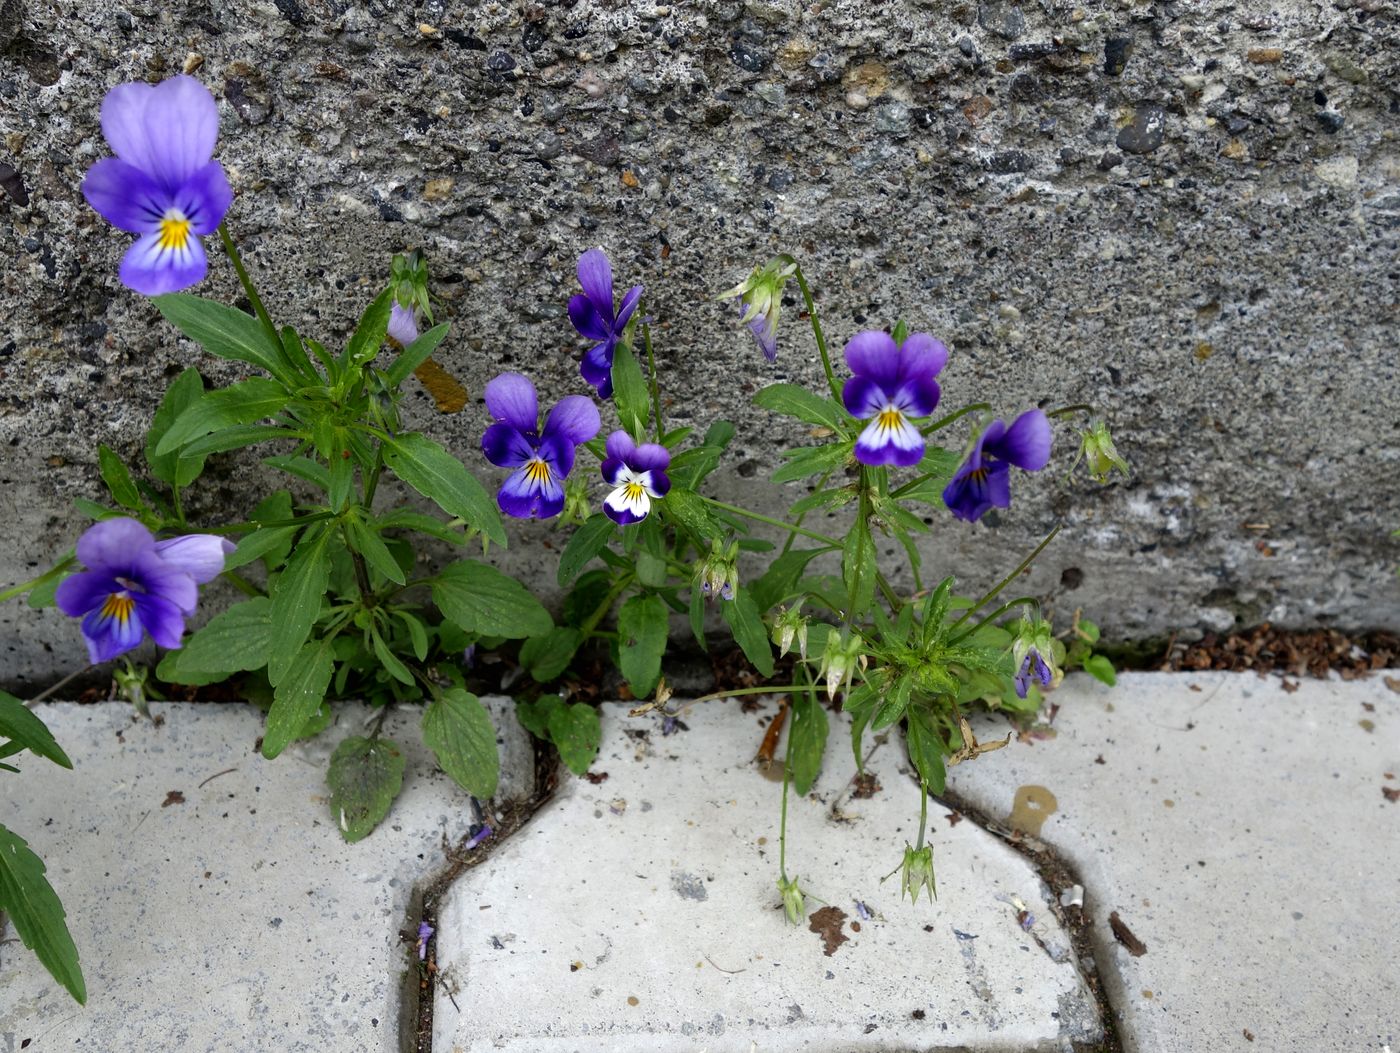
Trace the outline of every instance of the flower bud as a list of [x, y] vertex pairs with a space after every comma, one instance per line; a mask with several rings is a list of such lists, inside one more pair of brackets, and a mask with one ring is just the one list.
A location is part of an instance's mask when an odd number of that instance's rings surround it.
[[703, 594], [707, 597], [717, 596], [725, 600], [733, 600], [738, 587], [739, 580], [737, 568], [738, 546], [736, 541], [725, 547], [717, 540], [712, 541], [711, 551], [697, 569], [696, 580]]
[[931, 845], [924, 845], [920, 850], [906, 844], [903, 861], [901, 865], [901, 899], [906, 894], [916, 904], [920, 891], [924, 888], [928, 889], [930, 902], [937, 898]]
[[808, 628], [808, 619], [800, 613], [798, 608], [783, 608], [774, 622], [771, 635], [774, 644], [778, 646], [780, 657], [787, 654], [795, 643], [802, 659], [806, 660], [806, 652]]
[[1048, 687], [1060, 674], [1054, 666], [1054, 649], [1051, 624], [1043, 620], [1023, 617], [1012, 647], [1013, 664], [1016, 670], [1014, 680], [1017, 697], [1026, 699], [1032, 680], [1042, 687]]
[[829, 697], [833, 699], [849, 685], [858, 663], [864, 668], [863, 640], [857, 632], [829, 633], [826, 648], [818, 676], [825, 678]]
[[1117, 470], [1126, 476], [1131, 472], [1125, 459], [1118, 453], [1106, 423], [1097, 421], [1081, 434], [1081, 443], [1079, 456], [1086, 461], [1090, 477], [1099, 482], [1107, 482], [1113, 470]]
[[777, 882], [782, 899], [787, 922], [793, 925], [800, 925], [805, 918], [805, 909], [804, 896], [799, 886], [799, 878], [795, 877], [790, 880], [780, 877]]
[[748, 326], [756, 344], [770, 362], [776, 360], [777, 348], [776, 333], [783, 292], [788, 281], [796, 271], [798, 265], [790, 256], [780, 255], [763, 266], [755, 269], [747, 279], [719, 296], [721, 300], [739, 297], [742, 310], [741, 322]]
[[571, 523], [584, 524], [592, 514], [587, 481], [580, 477], [571, 477], [564, 482], [564, 506], [558, 522], [561, 526]]

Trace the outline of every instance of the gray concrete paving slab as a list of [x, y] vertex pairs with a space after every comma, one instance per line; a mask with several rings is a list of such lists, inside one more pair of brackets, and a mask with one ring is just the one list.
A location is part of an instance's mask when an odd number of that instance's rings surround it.
[[[920, 802], [901, 749], [892, 740], [876, 751], [869, 766], [882, 788], [866, 800], [847, 793], [854, 770], [845, 721], [833, 721], [828, 763], [810, 796], [790, 802], [788, 867], [809, 892], [808, 911], [829, 910], [830, 941], [808, 925], [786, 926], [778, 892], [779, 765], [766, 776], [753, 759], [776, 705], [745, 713], [737, 702], [708, 702], [685, 711], [685, 729], [665, 736], [659, 717], [629, 718], [624, 705], [604, 706], [602, 746], [592, 782], [565, 775], [555, 798], [481, 864], [461, 874], [439, 904], [434, 1031], [436, 1053], [611, 1053], [966, 1050], [1065, 1050], [1101, 1034], [1096, 1008], [1037, 871], [1002, 841], [967, 821], [951, 824], [943, 808], [929, 809], [940, 899], [901, 903], [897, 877], [881, 884], [915, 834]], [[1038, 919], [1030, 932], [1018, 923], [1019, 902]]]
[[[404, 748], [408, 760], [403, 792], [382, 825], [357, 845], [345, 845], [327, 808], [326, 760], [341, 738], [364, 732], [365, 707], [339, 705], [337, 725], [312, 742], [294, 745], [273, 762], [263, 759], [254, 746], [263, 728], [263, 714], [247, 705], [152, 704], [160, 726], [135, 718], [129, 705], [43, 705], [41, 714], [76, 764], [72, 772], [22, 758], [22, 776], [6, 776], [0, 818], [39, 851], [64, 902], [86, 975], [89, 1003], [78, 1007], [19, 944], [0, 946], [0, 1050], [287, 1051], [399, 1053], [402, 1018], [416, 1012], [416, 962], [400, 931], [409, 927], [416, 887], [443, 866], [443, 839], [461, 838], [472, 821], [467, 795], [437, 769], [417, 738], [415, 711], [392, 715], [384, 732]], [[508, 699], [491, 702], [507, 758], [522, 756], [522, 733], [508, 716]]]
[[[1085, 677], [1072, 677], [1052, 697], [1059, 705], [1052, 740], [1028, 739], [953, 772], [950, 789], [986, 815], [1032, 831], [1078, 868], [1101, 972], [1125, 1048], [1130, 1053], [1400, 1049], [1400, 805], [1382, 791], [1400, 792], [1400, 697], [1379, 677], [1356, 682], [1302, 680], [1290, 692], [1279, 679], [1215, 672], [1196, 674], [1127, 674], [1110, 690]], [[1113, 933], [1113, 917], [1146, 949], [1137, 956]]]

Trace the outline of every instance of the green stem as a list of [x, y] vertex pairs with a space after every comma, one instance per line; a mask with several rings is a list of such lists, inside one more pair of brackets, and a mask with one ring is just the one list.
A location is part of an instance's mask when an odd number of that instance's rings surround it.
[[1079, 412], [1094, 413], [1094, 407], [1089, 404], [1073, 404], [1047, 412], [1046, 417], [1053, 418], [1072, 415]]
[[799, 534], [825, 543], [835, 548], [841, 548], [843, 543], [835, 538], [788, 523], [782, 520], [750, 511], [703, 495], [699, 495], [703, 501], [723, 510], [786, 530], [793, 534]]
[[821, 358], [826, 378], [833, 396], [839, 403], [841, 399], [841, 389], [835, 377], [827, 344], [819, 319], [818, 314], [811, 291], [800, 264], [795, 268], [795, 276], [799, 286]]
[[234, 570], [225, 570], [221, 574], [244, 594], [254, 598], [266, 595], [266, 593]]
[[180, 493], [180, 487], [172, 483], [172, 499], [173, 507], [177, 521], [182, 528], [186, 525], [184, 513]]
[[992, 407], [987, 403], [973, 403], [921, 429], [921, 434], [928, 435], [953, 423], [961, 417], [973, 412], [982, 411], [989, 411]]
[[976, 612], [997, 596], [1001, 591], [1029, 567], [1060, 531], [1061, 526], [1057, 525], [1017, 567], [991, 590], [985, 594], [954, 623], [949, 628], [950, 632], [955, 630], [965, 622]]
[[[783, 766], [783, 779], [780, 822], [780, 875], [784, 883], [788, 881], [785, 865], [786, 831], [790, 775], [790, 754], [792, 737], [790, 725], [787, 730]], [[788, 720], [794, 719], [789, 705]]]
[[804, 692], [811, 693], [816, 689], [811, 685], [786, 684], [788, 685], [772, 685], [744, 688], [739, 688], [707, 694], [687, 701], [685, 705], [691, 705], [713, 700], [741, 696], [761, 694], [778, 694], [786, 692]]
[[281, 352], [281, 342], [276, 328], [263, 304], [243, 263], [225, 222], [220, 222], [218, 229], [222, 245], [234, 268], [241, 284], [258, 318], [271, 342], [271, 346]]
[[643, 322], [642, 330], [648, 365], [650, 390], [652, 400], [655, 426], [655, 434], [658, 440], [665, 434], [665, 430], [654, 354], [649, 325]]
[[994, 612], [980, 619], [972, 626], [948, 641], [950, 646], [955, 645], [975, 633], [981, 628], [1015, 607], [1025, 604], [1038, 605], [1038, 601], [1035, 597], [1023, 596], [1002, 605]]
[[383, 459], [382, 448], [376, 448], [374, 467], [363, 483], [363, 495], [362, 506], [366, 514], [372, 514], [372, 507], [379, 480], [383, 470]]
[[593, 632], [597, 625], [606, 615], [618, 598], [634, 580], [634, 575], [629, 573], [620, 578], [600, 604], [579, 627], [580, 634], [586, 637]]
[[921, 808], [920, 823], [915, 851], [921, 850], [924, 845], [927, 820], [928, 788], [926, 781], [920, 778], [921, 794]]
[[0, 603], [23, 594], [44, 583], [51, 578], [60, 574], [76, 562], [75, 557], [71, 555], [35, 578], [11, 587], [0, 593]]

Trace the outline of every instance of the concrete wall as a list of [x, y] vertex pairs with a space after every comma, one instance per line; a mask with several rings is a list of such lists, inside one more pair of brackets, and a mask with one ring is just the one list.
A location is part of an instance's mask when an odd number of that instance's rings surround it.
[[[439, 357], [478, 397], [460, 415], [442, 416], [417, 392], [410, 415], [473, 462], [484, 419], [480, 387], [500, 367], [526, 369], [552, 396], [579, 390], [577, 341], [564, 314], [578, 251], [605, 244], [623, 281], [646, 283], [676, 420], [728, 416], [740, 426], [733, 461], [715, 485], [772, 510], [788, 500], [763, 483], [781, 441], [797, 438], [747, 402], [769, 380], [820, 381], [813, 345], [790, 311], [778, 363], [768, 367], [712, 297], [773, 251], [793, 250], [808, 263], [833, 340], [903, 317], [953, 346], [944, 404], [984, 397], [1007, 412], [1088, 400], [1104, 407], [1136, 475], [1106, 488], [1018, 478], [1013, 510], [972, 527], [938, 514], [929, 559], [973, 583], [991, 579], [1058, 519], [1067, 527], [1033, 580], [1064, 609], [1082, 603], [1117, 637], [1255, 621], [1400, 626], [1393, 529], [1400, 525], [1400, 380], [1395, 347], [1400, 206], [1400, 32], [1385, 0], [1173, 3], [716, 2], [394, 3], [5, 0], [0, 5], [0, 237], [8, 254], [0, 291], [0, 583], [20, 580], [64, 548], [83, 524], [70, 499], [98, 496], [95, 443], [134, 453], [167, 377], [192, 361], [221, 381], [237, 375], [178, 341], [146, 302], [118, 285], [115, 266], [129, 241], [89, 212], [77, 190], [85, 169], [105, 152], [96, 120], [102, 94], [117, 82], [193, 69], [222, 102], [221, 158], [239, 195], [229, 218], [276, 316], [330, 342], [341, 336], [400, 248], [424, 247], [455, 330]], [[76, 629], [11, 604], [0, 613], [6, 679], [48, 676], [77, 662]], [[193, 500], [209, 520], [246, 510], [262, 475], [226, 460]], [[553, 565], [521, 542], [510, 557], [548, 583]], [[205, 294], [232, 295], [232, 273], [216, 259]], [[1054, 466], [1061, 475], [1072, 457], [1068, 434]]]

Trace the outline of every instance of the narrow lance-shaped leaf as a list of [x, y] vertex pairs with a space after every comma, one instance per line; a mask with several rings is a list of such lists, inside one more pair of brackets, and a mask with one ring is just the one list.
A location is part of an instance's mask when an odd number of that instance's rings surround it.
[[383, 445], [385, 462], [404, 482], [437, 504], [450, 515], [460, 518], [498, 544], [506, 546], [507, 538], [495, 503], [462, 463], [436, 443], [419, 433], [410, 433], [387, 439]]
[[0, 909], [7, 913], [23, 944], [33, 951], [52, 976], [81, 1004], [86, 1003], [86, 991], [77, 950], [67, 926], [65, 913], [58, 896], [45, 876], [46, 869], [42, 861], [22, 838], [0, 825]]
[[813, 691], [793, 695], [791, 703], [793, 718], [789, 733], [788, 762], [794, 788], [799, 795], [807, 795], [820, 771], [829, 729], [827, 713]]
[[274, 758], [297, 737], [325, 699], [333, 671], [333, 639], [326, 638], [305, 643], [286, 675], [277, 683], [263, 738], [262, 752], [265, 757]]

